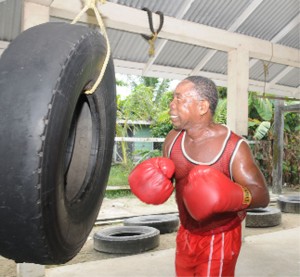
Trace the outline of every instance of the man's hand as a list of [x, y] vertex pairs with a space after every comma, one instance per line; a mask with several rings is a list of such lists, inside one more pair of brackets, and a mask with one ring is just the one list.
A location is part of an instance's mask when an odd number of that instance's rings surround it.
[[197, 166], [189, 173], [188, 182], [183, 192], [183, 199], [186, 207], [191, 216], [196, 220], [199, 221], [203, 220], [217, 213], [230, 212], [246, 209], [250, 205], [252, 197], [248, 189], [232, 181], [221, 172], [210, 166]]
[[157, 157], [148, 159], [137, 165], [129, 175], [128, 180], [131, 190], [140, 200], [148, 204], [155, 204], [155, 205], [164, 203], [168, 199], [172, 193], [174, 189], [171, 179], [175, 171], [175, 166], [172, 160], [162, 157]]

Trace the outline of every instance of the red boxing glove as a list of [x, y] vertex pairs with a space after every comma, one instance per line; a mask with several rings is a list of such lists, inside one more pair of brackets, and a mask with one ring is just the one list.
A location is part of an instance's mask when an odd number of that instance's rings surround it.
[[164, 203], [170, 196], [173, 192], [174, 188], [172, 184], [171, 179], [175, 171], [175, 166], [172, 160], [162, 157], [157, 157], [148, 159], [137, 165], [129, 175], [128, 180], [131, 190], [140, 200], [148, 204], [154, 204], [156, 205]]
[[245, 209], [250, 205], [252, 197], [248, 189], [245, 187], [233, 182], [221, 172], [210, 166], [196, 166], [189, 174], [188, 179], [188, 183], [183, 192], [183, 200], [188, 211], [195, 220], [200, 221], [205, 219], [216, 213], [231, 212]]

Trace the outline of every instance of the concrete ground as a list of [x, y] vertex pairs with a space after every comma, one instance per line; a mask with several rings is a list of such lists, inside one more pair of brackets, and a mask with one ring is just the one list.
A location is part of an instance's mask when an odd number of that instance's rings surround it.
[[[267, 277], [296, 277], [300, 276], [300, 227], [291, 229], [265, 234], [246, 237], [242, 247], [236, 270], [236, 276]], [[46, 277], [118, 277], [122, 276], [135, 277], [164, 277], [175, 276], [174, 265], [174, 259], [175, 249], [169, 249], [154, 252], [118, 258], [76, 264], [47, 269], [46, 272]]]

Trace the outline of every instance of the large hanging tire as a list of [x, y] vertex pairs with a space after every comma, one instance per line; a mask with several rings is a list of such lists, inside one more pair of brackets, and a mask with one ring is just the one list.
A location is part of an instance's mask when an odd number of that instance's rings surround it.
[[117, 227], [110, 227], [99, 231], [94, 234], [94, 249], [100, 252], [115, 254], [134, 254], [144, 252], [153, 249], [159, 245], [160, 234], [159, 230], [152, 227], [142, 226], [119, 226]]
[[77, 254], [85, 242], [97, 217], [103, 199], [110, 168], [114, 141], [116, 113], [115, 92], [115, 79], [113, 63], [110, 59], [103, 80], [93, 95], [86, 95], [82, 92], [96, 81], [103, 64], [106, 53], [106, 41], [99, 32], [86, 27], [64, 23], [47, 23], [32, 28], [19, 35], [2, 55], [0, 62], [0, 220], [0, 255], [21, 262], [44, 264], [58, 264], [67, 262]]

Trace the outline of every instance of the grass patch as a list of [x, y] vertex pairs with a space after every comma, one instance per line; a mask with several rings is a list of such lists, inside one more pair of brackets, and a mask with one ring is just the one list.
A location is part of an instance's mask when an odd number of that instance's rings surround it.
[[110, 199], [113, 199], [127, 197], [134, 197], [134, 196], [131, 192], [130, 190], [106, 190], [105, 194], [105, 198], [106, 197]]
[[128, 176], [130, 173], [132, 169], [130, 166], [125, 166], [121, 164], [116, 164], [111, 166], [110, 173], [108, 181], [108, 186], [128, 186]]

